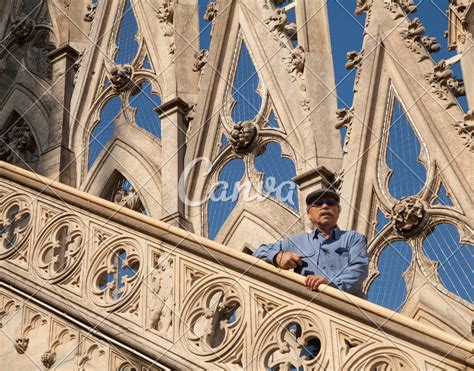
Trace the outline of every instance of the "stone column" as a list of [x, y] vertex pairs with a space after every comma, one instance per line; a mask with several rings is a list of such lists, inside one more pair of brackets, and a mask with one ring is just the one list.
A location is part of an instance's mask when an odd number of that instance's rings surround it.
[[185, 115], [189, 108], [186, 102], [179, 98], [175, 98], [159, 106], [156, 110], [160, 116], [162, 132], [162, 147], [161, 178], [163, 179], [162, 190], [162, 201], [163, 215], [162, 220], [174, 226], [190, 230], [191, 226], [185, 215], [185, 206], [179, 197], [179, 180], [184, 168], [184, 157], [186, 146], [186, 135], [187, 127], [185, 119]]
[[49, 147], [46, 151], [42, 153], [39, 168], [41, 174], [69, 185], [75, 186], [75, 162], [74, 155], [69, 148], [70, 114], [71, 100], [75, 70], [72, 66], [78, 57], [78, 53], [75, 49], [68, 45], [62, 45], [47, 55], [52, 63], [52, 85], [50, 92], [54, 106], [51, 110], [51, 117], [49, 143]]

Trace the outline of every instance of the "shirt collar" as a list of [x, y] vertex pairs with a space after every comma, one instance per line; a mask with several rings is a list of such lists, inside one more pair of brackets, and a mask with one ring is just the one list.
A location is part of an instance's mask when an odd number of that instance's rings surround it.
[[[341, 231], [339, 227], [336, 225], [333, 229], [330, 237], [334, 237], [332, 238], [337, 239], [341, 236]], [[313, 232], [313, 239], [316, 239], [321, 232], [321, 231], [319, 228], [315, 228]]]

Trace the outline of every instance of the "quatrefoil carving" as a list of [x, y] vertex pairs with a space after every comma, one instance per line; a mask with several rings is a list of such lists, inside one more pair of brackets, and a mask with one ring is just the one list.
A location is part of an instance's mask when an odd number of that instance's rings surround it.
[[137, 290], [141, 281], [142, 262], [141, 249], [135, 240], [128, 238], [119, 237], [103, 242], [104, 246], [92, 259], [92, 264], [87, 282], [89, 286], [89, 295], [92, 301], [98, 306], [113, 310], [128, 301]]
[[84, 251], [84, 228], [80, 220], [75, 215], [58, 215], [48, 223], [41, 232], [36, 244], [35, 253], [35, 264], [39, 269], [43, 278], [56, 282], [61, 281], [73, 271], [77, 266], [82, 258]]
[[3, 199], [0, 203], [0, 259], [5, 259], [13, 255], [23, 248], [31, 232], [31, 216], [32, 214], [31, 201], [28, 197], [23, 195], [14, 194]]
[[191, 353], [204, 358], [209, 362], [216, 361], [225, 361], [230, 354], [236, 358], [240, 357], [231, 351], [240, 349], [246, 325], [243, 301], [243, 296], [234, 281], [227, 277], [211, 276], [200, 281], [185, 299], [180, 322], [181, 330], [185, 335], [182, 340], [185, 346]]

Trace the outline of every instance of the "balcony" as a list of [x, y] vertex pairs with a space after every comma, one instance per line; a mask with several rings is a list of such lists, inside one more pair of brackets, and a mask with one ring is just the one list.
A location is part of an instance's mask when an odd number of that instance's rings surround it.
[[311, 292], [302, 285], [303, 278], [291, 272], [281, 271], [257, 259], [180, 229], [8, 164], [0, 162], [0, 363], [3, 369], [34, 369], [34, 365], [61, 370], [89, 370], [165, 369], [380, 370], [463, 370], [474, 366], [474, 344], [468, 340], [448, 334], [387, 309], [327, 286], [319, 292]]

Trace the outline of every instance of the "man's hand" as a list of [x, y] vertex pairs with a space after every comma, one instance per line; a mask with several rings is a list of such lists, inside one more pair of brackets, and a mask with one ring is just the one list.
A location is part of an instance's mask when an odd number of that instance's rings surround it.
[[309, 289], [313, 291], [317, 290], [320, 285], [322, 284], [326, 284], [328, 283], [327, 279], [321, 276], [314, 275], [310, 275], [305, 277], [305, 286]]
[[289, 269], [293, 269], [302, 264], [301, 258], [299, 255], [293, 252], [279, 252], [275, 257], [275, 262], [277, 266], [281, 268], [286, 270]]

